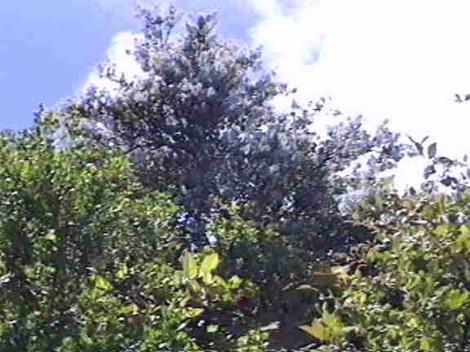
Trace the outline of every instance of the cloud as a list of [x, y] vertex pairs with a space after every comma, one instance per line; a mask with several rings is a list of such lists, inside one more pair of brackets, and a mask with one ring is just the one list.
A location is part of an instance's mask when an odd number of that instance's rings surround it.
[[[263, 46], [267, 62], [276, 69], [281, 79], [298, 88], [298, 101], [314, 100], [321, 96], [331, 96], [335, 104], [344, 112], [351, 115], [362, 114], [370, 126], [377, 126], [383, 119], [389, 119], [393, 128], [405, 134], [410, 134], [419, 139], [427, 134], [438, 143], [440, 153], [452, 156], [470, 153], [470, 145], [467, 141], [470, 128], [470, 103], [458, 104], [454, 102], [454, 93], [470, 93], [470, 47], [466, 44], [470, 33], [470, 22], [467, 18], [470, 8], [468, 0], [250, 0], [235, 0], [238, 7], [250, 10], [256, 15], [257, 21], [248, 31], [252, 46]], [[133, 59], [124, 52], [132, 46], [134, 33], [124, 32], [115, 36], [107, 55], [117, 66], [119, 70], [128, 74], [138, 74], [138, 68]], [[402, 167], [402, 175], [406, 182], [417, 177], [420, 167], [409, 163]], [[88, 78], [87, 84], [105, 84], [94, 71]], [[95, 0], [105, 4], [129, 4], [124, 0]]]
[[[123, 73], [129, 77], [142, 74], [140, 67], [135, 61], [133, 55], [130, 55], [126, 52], [134, 48], [135, 39], [142, 38], [142, 33], [137, 33], [130, 31], [123, 31], [115, 35], [112, 39], [106, 53], [107, 61], [114, 64], [118, 73]], [[175, 1], [161, 0], [85, 0], [95, 4], [100, 11], [115, 15], [120, 13], [125, 17], [130, 17], [137, 13], [137, 5], [147, 8], [158, 7], [163, 13], [167, 12], [170, 6], [175, 3], [184, 3], [188, 0], [179, 0]], [[108, 80], [100, 77], [98, 69], [93, 69], [84, 82], [81, 87], [81, 92], [85, 91], [91, 86], [96, 86], [102, 88], [111, 88], [115, 85]], [[220, 9], [220, 4], [215, 0], [191, 0], [188, 5], [189, 9], [195, 12], [205, 10], [209, 7]], [[244, 3], [244, 0], [229, 0], [224, 4], [227, 9], [232, 9], [238, 13], [243, 13], [249, 9], [248, 5]], [[188, 15], [192, 11], [182, 11], [182, 15]], [[224, 17], [220, 20], [224, 21]]]
[[[466, 15], [470, 12], [470, 2], [463, 0], [393, 0], [252, 0], [247, 2], [259, 16], [259, 22], [249, 31], [253, 44], [264, 46], [267, 61], [278, 71], [280, 78], [299, 88], [299, 99], [304, 101], [330, 95], [344, 113], [364, 115], [369, 126], [377, 126], [383, 119], [388, 119], [395, 130], [421, 138], [428, 134], [438, 143], [440, 153], [456, 157], [470, 152], [468, 137], [470, 129], [470, 104], [458, 104], [454, 102], [454, 93], [470, 92], [470, 47], [466, 44], [470, 35], [470, 23]], [[425, 161], [407, 160], [399, 166], [397, 183], [402, 187], [420, 178]]]
[[[133, 55], [128, 53], [128, 51], [132, 51], [135, 46], [135, 40], [143, 35], [142, 34], [130, 32], [121, 32], [114, 36], [107, 52], [107, 60], [111, 63], [115, 65], [116, 72], [122, 73], [129, 78], [137, 76], [142, 74], [142, 71], [139, 65], [135, 60]], [[111, 89], [115, 88], [115, 84], [107, 79], [100, 76], [98, 69], [94, 69], [89, 75], [84, 84], [82, 89], [84, 91], [91, 86], [95, 86], [100, 88]]]
[[386, 118], [391, 119], [391, 125], [401, 131], [421, 137], [428, 134], [440, 143], [441, 150], [454, 155], [470, 151], [470, 144], [467, 140], [470, 129], [470, 104], [455, 104], [454, 93], [467, 92], [470, 88], [470, 47], [466, 44], [470, 35], [470, 23], [466, 15], [470, 12], [470, 2], [463, 0], [408, 1], [404, 0], [253, 0], [249, 2], [258, 15], [260, 21], [249, 31], [254, 44], [263, 46], [269, 63], [277, 69], [281, 78], [298, 87], [301, 98], [309, 99], [324, 95], [330, 95], [339, 107], [353, 114], [364, 114], [368, 122], [373, 125]]

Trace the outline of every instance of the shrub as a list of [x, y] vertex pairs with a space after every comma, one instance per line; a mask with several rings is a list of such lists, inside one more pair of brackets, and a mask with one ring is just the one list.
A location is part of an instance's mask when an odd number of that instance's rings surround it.
[[[362, 266], [346, 279], [345, 289], [335, 303], [334, 311], [313, 322], [309, 332], [319, 340], [332, 345], [343, 346], [352, 344], [364, 351], [470, 351], [470, 197], [468, 192], [455, 199], [442, 196], [434, 197], [421, 196], [400, 198], [391, 196], [383, 200], [386, 208], [379, 219], [369, 221], [363, 219], [365, 224], [378, 232], [377, 244], [364, 253]], [[332, 313], [334, 318], [329, 318]]]
[[[236, 340], [246, 332], [249, 340], [262, 338], [250, 331], [257, 328], [256, 321], [248, 319], [237, 302], [237, 296], [255, 296], [257, 287], [238, 277], [225, 275], [218, 263], [222, 260], [214, 251], [194, 255], [184, 251], [186, 238], [177, 230], [177, 216], [179, 209], [168, 196], [144, 188], [138, 181], [128, 160], [117, 153], [78, 147], [65, 152], [56, 151], [39, 133], [32, 132], [23, 136], [3, 136], [0, 142], [0, 351], [153, 351], [159, 349], [184, 350], [201, 350], [218, 346], [236, 346]], [[236, 333], [226, 330], [234, 324], [243, 326]]]

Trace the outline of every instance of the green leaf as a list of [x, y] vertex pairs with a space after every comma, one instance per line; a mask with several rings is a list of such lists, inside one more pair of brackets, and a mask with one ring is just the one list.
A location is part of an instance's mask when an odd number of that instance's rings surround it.
[[88, 346], [92, 346], [93, 345], [93, 341], [92, 338], [89, 337], [86, 332], [82, 331], [81, 333], [80, 331], [80, 343], [82, 343]]
[[322, 315], [322, 320], [321, 318], [322, 323], [330, 329], [336, 334], [334, 335], [341, 335], [343, 331], [344, 325], [340, 318], [335, 314], [331, 313], [329, 313], [325, 310]]
[[127, 276], [128, 272], [128, 268], [126, 264], [123, 264], [120, 269], [116, 274], [116, 278], [120, 280], [124, 279]]
[[214, 276], [213, 277], [213, 282], [219, 286], [225, 288], [227, 288], [227, 282], [221, 277], [216, 275]]
[[305, 325], [299, 326], [300, 329], [304, 331], [310, 335], [323, 342], [328, 342], [329, 338], [329, 335], [327, 329], [320, 321], [316, 320], [314, 321], [313, 321], [311, 325]]
[[217, 253], [212, 253], [214, 254], [206, 255], [204, 258], [200, 266], [199, 273], [199, 277], [203, 278], [203, 282], [210, 284], [212, 281], [212, 273], [217, 267], [219, 263], [219, 257]]
[[470, 226], [466, 225], [462, 225], [460, 228], [460, 232], [461, 234], [457, 237], [456, 242], [457, 245], [460, 249], [465, 250], [470, 250]]
[[228, 281], [229, 287], [232, 289], [238, 289], [241, 285], [243, 280], [239, 277], [236, 275], [234, 276], [232, 276]]
[[419, 325], [419, 320], [415, 317], [413, 317], [408, 320], [408, 325], [413, 328], [417, 328]]
[[203, 272], [201, 277], [204, 283], [208, 285], [209, 285], [215, 282], [214, 277], [211, 273], [212, 272], [207, 272]]
[[444, 237], [448, 235], [452, 230], [452, 227], [448, 224], [441, 224], [435, 228], [433, 232], [439, 237]]
[[57, 240], [57, 236], [55, 234], [54, 230], [52, 230], [48, 232], [44, 237], [45, 240], [50, 241], [55, 243]]
[[111, 291], [113, 288], [112, 284], [105, 278], [101, 276], [98, 275], [94, 277], [94, 283], [95, 287], [106, 292]]
[[218, 331], [219, 327], [220, 326], [212, 324], [208, 326], [207, 325], [206, 331], [209, 333], [214, 333]]
[[470, 301], [470, 293], [466, 291], [464, 291], [457, 289], [453, 289], [447, 293], [447, 297], [446, 304], [449, 309], [454, 310], [458, 309], [465, 305], [466, 303]]
[[324, 342], [330, 343], [339, 341], [347, 332], [349, 330], [354, 330], [356, 327], [348, 327], [346, 330], [343, 323], [339, 317], [335, 313], [330, 313], [324, 308], [321, 319], [314, 320], [310, 326], [306, 325], [300, 326], [299, 328], [321, 341]]
[[469, 235], [470, 237], [470, 226], [468, 225], [463, 225], [460, 227], [460, 231], [462, 235]]
[[198, 266], [196, 260], [195, 260], [193, 255], [187, 252], [184, 254], [183, 261], [183, 270], [186, 276], [190, 279], [194, 279], [197, 277], [198, 271]]
[[188, 308], [188, 309], [185, 314], [188, 318], [194, 318], [200, 315], [204, 312], [204, 309], [202, 308]]
[[425, 338], [424, 338], [420, 340], [420, 349], [423, 351], [430, 351], [431, 349], [431, 343], [429, 339]]
[[456, 243], [459, 248], [463, 250], [470, 250], [470, 233], [463, 233], [459, 235], [456, 240]]

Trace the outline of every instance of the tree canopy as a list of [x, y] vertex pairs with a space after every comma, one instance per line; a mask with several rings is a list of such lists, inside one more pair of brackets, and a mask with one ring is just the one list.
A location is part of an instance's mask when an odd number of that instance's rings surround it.
[[[365, 187], [377, 179], [380, 172], [390, 168], [403, 157], [405, 148], [398, 141], [399, 135], [382, 126], [372, 135], [364, 129], [360, 118], [346, 120], [328, 130], [327, 136], [320, 136], [311, 129], [325, 101], [303, 107], [294, 102], [290, 111], [282, 112], [273, 106], [273, 100], [282, 96], [292, 100], [291, 90], [264, 67], [260, 50], [252, 51], [224, 42], [215, 33], [216, 23], [213, 15], [203, 15], [187, 23], [181, 35], [174, 34], [180, 15], [172, 8], [166, 16], [148, 11], [143, 11], [144, 37], [136, 41], [136, 49], [132, 54], [142, 69], [142, 75], [130, 78], [116, 72], [111, 64], [104, 67], [102, 74], [116, 85], [112, 90], [93, 88], [81, 99], [71, 102], [62, 113], [66, 121], [74, 120], [92, 141], [106, 148], [122, 150], [132, 158], [144, 183], [163, 191], [178, 192], [178, 204], [185, 206], [199, 224], [217, 202], [244, 202], [246, 210], [245, 217], [260, 223], [276, 223], [281, 232], [292, 235], [302, 233], [306, 239], [309, 233], [342, 232], [339, 224], [343, 223], [337, 208], [339, 196], [356, 188]], [[356, 167], [356, 171], [341, 177], [341, 173]], [[356, 165], [360, 160], [368, 166], [360, 168]]]

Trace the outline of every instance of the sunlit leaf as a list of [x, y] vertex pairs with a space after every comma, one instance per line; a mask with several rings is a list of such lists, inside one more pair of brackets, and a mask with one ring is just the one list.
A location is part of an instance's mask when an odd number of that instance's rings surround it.
[[214, 333], [218, 331], [219, 330], [219, 326], [214, 324], [210, 324], [212, 325], [207, 326], [206, 331], [209, 333]]
[[116, 274], [116, 278], [120, 280], [124, 279], [127, 276], [128, 272], [128, 268], [126, 264], [123, 264], [120, 269]]
[[47, 233], [44, 237], [44, 239], [45, 239], [52, 242], [56, 242], [57, 238], [57, 237], [54, 231], [51, 231]]
[[112, 284], [105, 278], [101, 276], [98, 275], [94, 277], [94, 283], [95, 287], [106, 292], [112, 290], [113, 288]]
[[194, 257], [191, 253], [187, 252], [186, 252], [183, 257], [183, 270], [185, 274], [189, 279], [193, 279], [197, 277], [198, 271], [198, 266], [196, 261]]
[[202, 308], [188, 308], [188, 311], [186, 312], [186, 316], [190, 318], [194, 318], [200, 316], [204, 311], [204, 309]]
[[212, 276], [212, 272], [216, 269], [219, 263], [219, 257], [217, 253], [212, 253], [214, 254], [206, 255], [204, 258], [200, 266], [199, 273], [199, 277], [201, 277], [205, 283], [210, 284], [213, 280]]
[[299, 328], [315, 338], [321, 341], [327, 342], [329, 340], [329, 336], [326, 328], [322, 323], [317, 320], [310, 325], [303, 325], [299, 327]]
[[318, 289], [310, 285], [306, 284], [303, 284], [299, 286], [296, 289], [296, 290], [301, 291], [318, 291]]
[[429, 339], [424, 338], [420, 340], [420, 349], [423, 351], [430, 351], [431, 349], [431, 343]]
[[463, 291], [459, 289], [454, 289], [447, 293], [447, 298], [446, 303], [449, 309], [453, 309], [453, 310], [461, 308], [464, 305], [468, 302], [470, 302], [470, 293], [466, 291]]
[[228, 281], [230, 288], [235, 289], [239, 288], [243, 281], [239, 276], [235, 275], [228, 280]]

